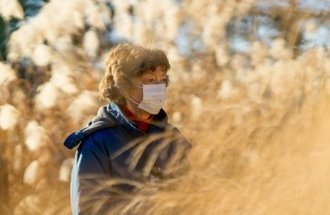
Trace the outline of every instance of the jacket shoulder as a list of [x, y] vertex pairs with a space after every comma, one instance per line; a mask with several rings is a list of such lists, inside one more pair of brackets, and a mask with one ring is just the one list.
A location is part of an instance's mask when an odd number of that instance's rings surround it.
[[116, 123], [113, 121], [109, 121], [105, 123], [103, 122], [98, 121], [98, 122], [91, 124], [90, 124], [86, 127], [72, 133], [65, 139], [64, 144], [67, 148], [72, 149], [77, 146], [85, 140], [86, 140], [87, 137], [95, 133], [99, 133], [99, 131], [107, 130], [110, 128], [115, 127]]
[[78, 147], [77, 150], [80, 151], [84, 148], [85, 149], [101, 149], [108, 148], [108, 145], [113, 145], [113, 144], [115, 140], [114, 135], [113, 128], [103, 128], [87, 135], [85, 139], [81, 141], [81, 142]]

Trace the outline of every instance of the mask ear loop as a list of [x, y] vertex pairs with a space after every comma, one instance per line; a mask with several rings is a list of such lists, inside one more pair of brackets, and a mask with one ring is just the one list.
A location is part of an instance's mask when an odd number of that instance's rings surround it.
[[143, 89], [143, 86], [133, 85], [131, 86], [141, 89]]
[[[130, 101], [134, 104], [138, 106], [139, 104], [139, 102], [134, 101], [131, 97], [130, 99], [129, 93], [127, 91], [123, 91], [123, 90], [119, 88], [120, 91], [124, 98], [128, 99]], [[125, 75], [122, 76], [128, 81], [128, 84], [134, 87], [136, 87], [140, 89], [143, 89], [143, 86], [134, 85], [130, 79]]]
[[140, 104], [129, 97], [127, 99], [133, 103], [137, 105], [138, 105]]
[[[135, 101], [131, 98], [130, 97], [128, 93], [127, 94], [127, 99], [134, 103], [134, 104], [139, 105], [140, 103]], [[141, 86], [134, 85], [132, 84], [133, 87], [138, 87], [136, 88], [142, 89], [142, 97], [143, 95], [143, 85]]]

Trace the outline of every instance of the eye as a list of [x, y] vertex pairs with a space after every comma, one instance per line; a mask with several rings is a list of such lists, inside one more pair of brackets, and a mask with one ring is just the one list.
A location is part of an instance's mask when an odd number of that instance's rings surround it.
[[155, 78], [154, 77], [150, 77], [147, 79], [148, 83], [154, 83], [155, 82]]
[[161, 80], [161, 83], [167, 83], [168, 79], [168, 77], [167, 76], [163, 76]]

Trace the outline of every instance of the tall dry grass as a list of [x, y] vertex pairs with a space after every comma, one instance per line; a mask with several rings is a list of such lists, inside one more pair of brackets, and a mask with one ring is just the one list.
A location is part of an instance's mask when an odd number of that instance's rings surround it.
[[[182, 119], [182, 132], [193, 142], [193, 149], [190, 156], [191, 171], [181, 178], [156, 185], [146, 185], [137, 195], [128, 197], [130, 204], [120, 206], [116, 209], [109, 208], [109, 213], [120, 214], [132, 213], [143, 214], [323, 214], [329, 212], [329, 194], [328, 190], [330, 173], [329, 159], [328, 130], [330, 125], [329, 116], [329, 93], [326, 78], [315, 78], [322, 74], [328, 74], [327, 60], [318, 58], [317, 52], [310, 52], [292, 62], [305, 65], [294, 71], [291, 64], [292, 77], [285, 76], [281, 82], [287, 83], [286, 87], [280, 94], [276, 95], [279, 85], [270, 86], [269, 82], [275, 77], [268, 76], [258, 79], [258, 83], [268, 85], [257, 91], [260, 96], [249, 98], [246, 91], [249, 85], [236, 90], [236, 96], [226, 100], [217, 99], [217, 91], [212, 90], [212, 85], [202, 90], [193, 87], [199, 85], [189, 82], [181, 84], [182, 92], [186, 90], [196, 94], [203, 93], [200, 97], [192, 97], [180, 92], [180, 99], [173, 99], [171, 105], [175, 111], [181, 111]], [[175, 97], [178, 93], [176, 85], [170, 90], [170, 94]], [[305, 68], [318, 65], [318, 71]], [[194, 109], [198, 109], [202, 112], [194, 116]], [[281, 73], [276, 67], [276, 72]], [[320, 84], [318, 88], [316, 82]]]
[[[269, 12], [268, 16], [286, 24], [286, 29], [291, 27], [294, 35], [280, 34], [269, 44], [250, 36], [251, 48], [245, 53], [236, 53], [231, 50], [228, 35], [230, 23], [251, 15], [259, 15], [254, 1], [225, 1], [221, 2], [193, 0], [176, 2], [168, 1], [160, 6], [158, 1], [116, 1], [112, 3], [117, 12], [112, 15], [103, 1], [75, 0], [65, 2], [54, 0], [48, 3], [37, 16], [24, 23], [9, 39], [9, 62], [0, 62], [0, 206], [0, 214], [70, 214], [68, 181], [74, 152], [63, 148], [64, 136], [88, 122], [104, 102], [99, 100], [96, 91], [102, 72], [102, 60], [110, 45], [119, 39], [127, 39], [139, 44], [161, 48], [167, 52], [172, 65], [166, 108], [171, 122], [176, 125], [193, 145], [190, 157], [191, 169], [184, 177], [154, 185], [145, 184], [135, 196], [128, 196], [129, 204], [116, 209], [114, 214], [133, 213], [140, 214], [329, 214], [329, 148], [328, 144], [330, 75], [329, 49], [317, 47], [308, 51], [298, 51], [294, 45], [298, 42], [297, 31], [305, 22], [306, 16], [297, 14], [290, 26], [290, 20], [284, 19], [285, 12], [292, 11], [295, 4]], [[184, 52], [176, 45], [176, 40], [186, 26], [184, 41], [189, 52]], [[16, 3], [12, 14], [22, 14]]]

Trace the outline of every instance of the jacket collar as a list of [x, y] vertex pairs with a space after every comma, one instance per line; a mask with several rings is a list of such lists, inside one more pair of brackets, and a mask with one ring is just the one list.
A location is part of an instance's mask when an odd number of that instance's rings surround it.
[[[98, 115], [101, 114], [105, 111], [109, 114], [116, 120], [118, 124], [124, 125], [132, 127], [136, 129], [136, 127], [134, 123], [128, 119], [128, 118], [119, 107], [119, 106], [114, 103], [110, 103], [104, 108], [100, 108]], [[168, 123], [168, 117], [166, 113], [162, 108], [159, 113], [153, 117], [153, 120], [151, 124], [156, 126], [159, 127], [166, 127]], [[102, 110], [101, 113], [100, 112], [100, 110]]]
[[[67, 148], [71, 149], [79, 145], [83, 141], [87, 138], [87, 136], [96, 131], [104, 128], [108, 128], [113, 127], [118, 124], [120, 124], [132, 129], [136, 130], [140, 132], [134, 124], [134, 123], [129, 120], [122, 112], [120, 108], [114, 103], [111, 103], [106, 106], [101, 107], [98, 112], [97, 116], [90, 121], [87, 126], [77, 131], [72, 133], [68, 136], [64, 142], [64, 144]], [[168, 126], [167, 119], [167, 115], [163, 109], [158, 114], [154, 116], [154, 122], [150, 125], [160, 128], [164, 128]]]

